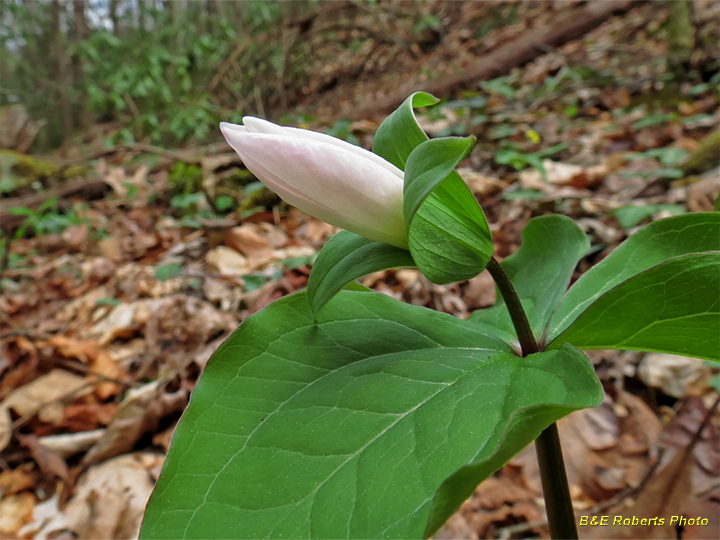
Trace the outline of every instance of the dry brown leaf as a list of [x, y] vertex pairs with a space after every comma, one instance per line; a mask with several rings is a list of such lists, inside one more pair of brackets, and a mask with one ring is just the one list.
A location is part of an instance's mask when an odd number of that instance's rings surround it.
[[530, 501], [535, 497], [531, 491], [512, 482], [507, 478], [503, 478], [489, 477], [483, 484], [482, 489], [477, 489], [473, 497], [477, 504], [484, 509], [491, 510], [499, 508], [506, 504], [514, 504], [520, 501]]
[[73, 455], [87, 450], [101, 438], [105, 430], [103, 429], [73, 433], [45, 436], [38, 439], [41, 444], [63, 458], [67, 458]]
[[9, 411], [4, 406], [0, 406], [0, 450], [3, 450], [9, 444], [12, 437], [12, 420]]
[[[64, 527], [80, 538], [137, 538], [145, 507], [155, 483], [152, 473], [163, 458], [153, 454], [135, 454], [122, 456], [92, 468], [80, 479], [74, 496], [69, 502], [64, 511], [66, 517]], [[48, 535], [57, 529], [50, 524], [45, 526], [36, 536]]]
[[[210, 336], [219, 330], [226, 331], [233, 331], [238, 324], [232, 314], [218, 310], [208, 302], [186, 295], [176, 294], [171, 296], [139, 300], [128, 304], [122, 304], [116, 307], [103, 319], [93, 326], [89, 332], [91, 336], [96, 337], [101, 345], [105, 346], [117, 337], [130, 338], [144, 329], [148, 333], [148, 325], [156, 321], [158, 326], [155, 339], [180, 341], [184, 343], [191, 342], [205, 343]], [[116, 348], [108, 348], [115, 355]]]
[[291, 258], [298, 258], [309, 257], [315, 254], [316, 250], [309, 246], [287, 246], [289, 247], [274, 250], [273, 255], [272, 262], [276, 262]]
[[14, 340], [7, 341], [4, 348], [4, 355], [3, 360], [6, 364], [0, 371], [0, 402], [13, 390], [33, 380], [36, 376], [38, 364], [38, 352], [35, 344], [23, 336], [19, 336]]
[[100, 160], [97, 167], [97, 170], [102, 179], [110, 186], [118, 197], [122, 199], [126, 197], [130, 188], [134, 187], [139, 195], [144, 195], [144, 187], [148, 187], [146, 180], [149, 169], [147, 165], [141, 165], [132, 176], [128, 176], [122, 167], [114, 167], [108, 166], [104, 160]]
[[451, 107], [442, 107], [437, 113], [442, 114], [443, 118], [432, 117], [438, 119], [431, 119], [426, 116], [420, 116], [417, 120], [423, 130], [431, 136], [447, 129], [452, 126], [457, 125], [458, 119], [457, 113]]
[[88, 249], [88, 243], [89, 229], [87, 224], [70, 225], [61, 235], [62, 239], [68, 247], [77, 252], [86, 252]]
[[131, 450], [140, 437], [146, 433], [155, 431], [161, 419], [168, 414], [183, 410], [187, 402], [187, 393], [183, 388], [171, 393], [167, 393], [159, 381], [154, 381], [136, 389], [130, 390], [118, 409], [112, 421], [102, 435], [90, 449], [83, 459], [83, 464], [90, 464], [105, 460]]
[[93, 430], [101, 426], [105, 426], [112, 420], [118, 405], [114, 403], [98, 403], [96, 399], [92, 398], [87, 398], [71, 404], [66, 407], [64, 419], [60, 425], [63, 428], [73, 433]]
[[691, 184], [687, 188], [687, 203], [689, 211], [694, 212], [709, 212], [713, 210], [715, 201], [720, 197], [720, 168], [716, 168], [706, 173], [701, 178]]
[[436, 540], [475, 539], [479, 537], [470, 525], [466, 517], [461, 510], [452, 515], [448, 521], [431, 537]]
[[134, 302], [127, 304], [121, 304], [115, 307], [107, 316], [96, 323], [90, 331], [91, 335], [98, 336], [99, 343], [103, 346], [108, 344], [117, 337], [130, 338], [139, 327], [134, 320], [138, 302]]
[[[587, 528], [584, 535], [590, 538], [717, 538], [717, 532], [720, 528], [720, 515], [717, 511], [718, 506], [712, 492], [717, 490], [717, 478], [720, 473], [720, 428], [717, 415], [709, 416], [709, 410], [700, 397], [689, 397], [681, 406], [675, 416], [660, 434], [658, 447], [662, 448], [662, 461], [649, 479], [645, 478], [633, 502], [605, 511], [612, 525], [615, 517], [621, 516], [630, 520], [630, 525]], [[697, 518], [709, 518], [708, 526], [687, 525], [681, 532], [677, 518]], [[632, 524], [632, 516], [639, 518], [656, 517], [665, 519], [664, 523]], [[717, 406], [716, 400], [712, 406], [714, 411]], [[702, 425], [705, 429], [699, 434]], [[673, 515], [677, 520], [671, 522]]]
[[40, 530], [44, 527], [49, 531], [60, 531], [65, 528], [66, 520], [64, 515], [60, 510], [59, 503], [61, 495], [60, 489], [53, 496], [46, 500], [36, 504], [33, 510], [32, 521], [23, 526], [18, 532], [18, 535], [23, 538], [32, 538], [35, 540], [60, 540], [62, 537], [51, 536]]
[[97, 246], [102, 256], [106, 259], [117, 263], [122, 262], [124, 258], [119, 239], [115, 235], [99, 240]]
[[497, 475], [489, 478], [478, 487], [472, 497], [464, 503], [444, 529], [441, 538], [497, 538], [503, 529], [511, 524], [528, 523], [527, 531], [543, 528], [544, 517], [542, 508], [535, 503], [535, 493], [525, 487], [522, 478], [505, 468]]
[[47, 476], [54, 476], [61, 479], [67, 483], [69, 478], [69, 472], [67, 464], [63, 458], [52, 450], [43, 445], [37, 438], [31, 435], [16, 435], [18, 441], [24, 446], [29, 449], [31, 454], [43, 473]]
[[217, 349], [225, 340], [227, 336], [221, 336], [206, 345], [198, 350], [193, 356], [193, 360], [196, 365], [202, 370], [204, 369], [207, 363], [212, 355]]
[[89, 388], [81, 390], [87, 383], [86, 379], [60, 369], [55, 369], [30, 383], [10, 393], [0, 406], [0, 450], [6, 447], [10, 440], [11, 434], [11, 423], [9, 415], [9, 409], [13, 410], [22, 417], [30, 416], [36, 413], [41, 421], [58, 425], [64, 417], [65, 404], [61, 398], [73, 396], [77, 397], [92, 390]]
[[258, 233], [259, 226], [255, 224], [246, 224], [231, 229], [226, 233], [224, 241], [227, 246], [244, 255], [248, 260], [248, 265], [254, 268], [262, 266], [271, 260], [273, 253], [273, 249], [268, 240]]
[[636, 517], [640, 518], [657, 516], [665, 519], [664, 525], [654, 524], [644, 525], [640, 524], [632, 525], [611, 525], [607, 527], [595, 527], [585, 531], [588, 538], [641, 539], [658, 539], [677, 538], [677, 532], [670, 523], [671, 516], [680, 514], [680, 509], [684, 507], [691, 497], [690, 471], [693, 461], [689, 456], [681, 452], [666, 466], [659, 471], [655, 473], [633, 504], [626, 508], [617, 509], [610, 518], [611, 524], [616, 516], [621, 516], [629, 518]]
[[156, 433], [152, 438], [152, 443], [155, 445], [163, 448], [165, 452], [168, 452], [170, 447], [172, 437], [175, 429], [175, 424], [161, 432]]
[[225, 279], [219, 279], [210, 277], [203, 280], [202, 291], [205, 298], [210, 302], [219, 306], [222, 311], [230, 311], [233, 306], [238, 306], [243, 299], [245, 294], [242, 287]]
[[0, 533], [16, 535], [22, 526], [32, 521], [33, 510], [35, 506], [35, 499], [33, 495], [29, 493], [21, 493], [4, 497], [0, 501]]
[[[695, 492], [705, 492], [710, 499], [720, 491], [717, 480], [720, 476], [720, 416], [716, 411], [704, 429], [694, 448], [694, 457], [697, 465], [693, 470], [692, 482]], [[661, 435], [661, 443], [664, 449], [663, 459], [667, 461], [675, 454], [684, 450], [696, 434], [708, 412], [709, 406], [705, 404], [701, 397], [691, 396], [685, 399], [677, 413], [664, 429]], [[714, 399], [718, 396], [709, 394]]]
[[105, 377], [118, 380], [123, 378], [124, 374], [111, 357], [95, 340], [82, 341], [62, 335], [55, 335], [48, 340], [49, 344], [56, 348], [64, 357], [77, 359], [86, 364], [93, 372], [101, 377], [90, 377], [99, 381], [95, 388], [96, 395], [103, 400], [119, 393], [122, 388], [119, 384], [101, 379]]
[[468, 281], [463, 291], [463, 300], [469, 312], [479, 309], [491, 306], [496, 302], [496, 292], [495, 283], [491, 275], [487, 272], [483, 272]]
[[255, 225], [257, 225], [259, 234], [266, 239], [273, 249], [276, 249], [287, 245], [289, 239], [287, 233], [278, 227], [266, 222], [260, 222]]
[[477, 171], [470, 167], [459, 167], [457, 171], [473, 193], [476, 195], [487, 197], [498, 193], [508, 187], [508, 183], [496, 178], [487, 176]]
[[16, 469], [6, 470], [0, 472], [0, 496], [12, 495], [34, 487], [35, 480], [30, 472], [33, 466], [30, 462]]
[[543, 163], [546, 173], [546, 180], [538, 169], [531, 168], [525, 169], [519, 175], [521, 186], [526, 189], [539, 189], [543, 191], [547, 190], [549, 184], [565, 186], [570, 185], [578, 187], [585, 187], [587, 184], [585, 177], [585, 169], [581, 166], [553, 161], [546, 158]]
[[710, 370], [701, 359], [661, 353], [653, 353], [645, 356], [641, 361], [638, 367], [638, 375], [649, 387], [661, 389], [665, 394], [678, 398], [686, 397], [688, 395], [699, 395], [704, 392], [712, 375]]
[[[581, 507], [587, 508], [607, 500], [623, 489], [637, 486], [647, 474], [655, 457], [655, 446], [659, 438], [661, 426], [656, 416], [643, 401], [631, 394], [621, 393], [615, 402], [607, 395], [599, 407], [575, 412], [561, 419], [558, 424], [570, 486], [576, 503]], [[522, 467], [526, 483], [539, 495], [542, 491], [534, 448], [531, 444], [510, 462]]]
[[326, 239], [339, 230], [338, 228], [325, 222], [318, 220], [314, 218], [310, 218], [295, 231], [298, 238], [305, 241], [314, 247], [318, 247], [325, 243]]
[[207, 264], [215, 268], [221, 275], [230, 276], [241, 276], [248, 273], [252, 268], [249, 260], [232, 248], [225, 246], [218, 246], [207, 253], [205, 259]]
[[141, 230], [136, 230], [120, 239], [120, 246], [122, 251], [131, 255], [134, 259], [138, 259], [146, 255], [149, 250], [156, 247], [160, 242], [157, 232], [148, 232]]

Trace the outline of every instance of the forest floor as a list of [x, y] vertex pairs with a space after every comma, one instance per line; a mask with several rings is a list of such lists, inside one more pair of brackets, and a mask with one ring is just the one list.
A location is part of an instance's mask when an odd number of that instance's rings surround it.
[[[171, 151], [136, 145], [87, 155], [87, 149], [70, 150], [104, 188], [92, 200], [79, 190], [39, 207], [20, 209], [7, 201], [31, 200], [33, 193], [22, 190], [3, 202], [3, 215], [20, 215], [19, 228], [0, 264], [0, 495], [0, 538], [129, 537], [136, 535], [143, 509], [159, 473], [175, 425], [202, 370], [217, 346], [247, 317], [276, 299], [305, 287], [314, 255], [337, 229], [282, 204], [248, 180], [239, 160], [223, 146]], [[644, 4], [498, 78], [459, 85], [439, 106], [418, 112], [419, 120], [430, 136], [475, 134], [479, 144], [458, 170], [477, 197], [490, 222], [499, 259], [517, 250], [524, 225], [534, 216], [558, 212], [573, 218], [591, 240], [592, 250], [578, 265], [574, 280], [647, 222], [680, 213], [712, 211], [720, 189], [717, 146], [701, 156], [720, 126], [720, 80], [698, 73], [680, 81], [666, 76], [667, 47], [661, 30], [666, 14], [659, 4]], [[709, 526], [664, 530], [668, 538], [720, 538], [720, 416], [717, 412], [718, 369], [706, 361], [668, 355], [594, 350], [589, 355], [607, 392], [602, 406], [572, 414], [559, 423], [574, 502], [578, 515], [649, 516], [669, 512], [710, 518]], [[383, 44], [373, 54], [373, 64], [354, 71], [352, 61], [330, 67], [296, 97], [295, 114], [318, 118], [311, 126], [368, 147], [382, 114], [352, 120], [352, 111], [396, 90], [398, 79], [419, 89], [536, 27], [551, 24], [559, 3], [522, 4], [498, 24], [486, 3], [458, 2], [458, 20], [436, 46]], [[523, 538], [548, 536], [535, 453], [529, 447], [479, 488], [435, 538]], [[486, 272], [464, 283], [435, 286], [413, 269], [373, 273], [361, 282], [392, 297], [464, 318], [495, 301], [495, 286]], [[638, 530], [584, 527], [583, 538], [642, 537]], [[705, 20], [717, 21], [719, 4], [703, 3]], [[473, 29], [489, 24], [480, 38]], [[703, 425], [699, 440], [687, 445]]]

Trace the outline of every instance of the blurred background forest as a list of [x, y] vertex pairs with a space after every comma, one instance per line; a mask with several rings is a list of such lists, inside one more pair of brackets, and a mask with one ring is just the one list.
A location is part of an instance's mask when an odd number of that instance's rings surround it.
[[[49, 2], [28, 1], [24, 2], [3, 1], [0, 7], [3, 24], [2, 104], [23, 103], [31, 118], [45, 122], [36, 142], [39, 148], [55, 148], [75, 135], [99, 124], [118, 141], [131, 142], [147, 138], [153, 142], [173, 145], [205, 141], [221, 119], [239, 118], [240, 109], [264, 107], [255, 97], [260, 93], [268, 106], [288, 103], [286, 84], [295, 86], [304, 50], [285, 40], [267, 39], [268, 32], [319, 8], [317, 1], [275, 2], [174, 1], [86, 0], [68, 1], [54, 0]], [[241, 42], [246, 42], [244, 49], [228, 64], [228, 56]], [[233, 77], [226, 76], [229, 68], [233, 68]]]
[[[219, 121], [241, 122], [244, 114], [321, 131], [368, 148], [380, 121], [414, 91], [426, 90], [442, 98], [439, 106], [418, 112], [419, 121], [430, 136], [475, 135], [479, 142], [459, 171], [479, 200], [491, 224], [498, 258], [515, 252], [528, 219], [548, 213], [568, 214], [589, 236], [593, 249], [578, 265], [575, 279], [648, 221], [681, 213], [717, 210], [720, 185], [720, 2], [711, 0], [648, 2], [623, 0], [492, 2], [421, 0], [394, 1], [48, 0], [0, 0], [0, 537], [49, 538], [65, 530], [80, 538], [133, 538], [176, 423], [209, 356], [243, 319], [277, 298], [305, 287], [313, 259], [334, 228], [288, 207], [256, 180], [221, 138]], [[718, 369], [706, 362], [680, 357], [597, 351], [589, 354], [607, 391], [603, 406], [572, 415], [560, 423], [576, 509], [581, 514], [654, 515], [670, 507], [712, 518], [709, 528], [663, 531], [667, 538], [720, 538], [720, 420], [717, 413]], [[548, 536], [533, 451], [524, 452], [480, 488], [437, 537], [444, 538], [516, 538]], [[462, 317], [495, 301], [495, 288], [486, 272], [465, 283], [437, 287], [407, 268], [370, 275], [362, 283], [399, 299]], [[620, 536], [622, 531], [594, 530], [580, 534]]]

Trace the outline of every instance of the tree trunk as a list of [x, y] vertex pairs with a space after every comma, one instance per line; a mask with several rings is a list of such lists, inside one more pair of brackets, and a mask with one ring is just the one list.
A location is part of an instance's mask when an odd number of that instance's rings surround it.
[[219, 20], [220, 8], [218, 0], [207, 0], [205, 6], [205, 32], [212, 32], [213, 27], [217, 24]]
[[113, 33], [115, 36], [119, 36], [120, 32], [118, 10], [120, 0], [110, 0], [109, 5], [109, 14], [112, 24], [113, 29]]
[[684, 80], [692, 65], [692, 55], [695, 48], [695, 29], [692, 19], [692, 4], [684, 0], [668, 0], [667, 4], [668, 10], [668, 16], [666, 24], [668, 50], [666, 68], [668, 72], [672, 73], [677, 82]]
[[85, 0], [73, 0], [73, 7], [74, 33], [73, 38], [76, 49], [71, 60], [72, 86], [78, 91], [78, 97], [76, 107], [74, 113], [74, 121], [75, 125], [85, 128], [89, 125], [88, 111], [86, 107], [87, 97], [85, 90], [85, 80], [83, 72], [82, 60], [79, 51], [83, 42], [87, 37], [88, 33], [88, 29], [85, 11]]
[[163, 11], [165, 15], [166, 24], [175, 24], [176, 20], [176, 15], [175, 13], [178, 2], [175, 0], [162, 0], [162, 5]]
[[143, 33], [148, 29], [147, 20], [147, 5], [145, 0], [137, 0], [138, 10], [138, 17], [137, 21], [139, 30]]
[[61, 28], [61, 9], [60, 0], [53, 0], [51, 6], [51, 27], [53, 48], [52, 52], [55, 57], [54, 75], [55, 81], [55, 92], [58, 106], [56, 112], [59, 116], [59, 122], [62, 127], [62, 131], [63, 141], [67, 141], [72, 133], [73, 126], [71, 105], [67, 91], [69, 86], [68, 81], [69, 81], [68, 64], [63, 43], [63, 36]]

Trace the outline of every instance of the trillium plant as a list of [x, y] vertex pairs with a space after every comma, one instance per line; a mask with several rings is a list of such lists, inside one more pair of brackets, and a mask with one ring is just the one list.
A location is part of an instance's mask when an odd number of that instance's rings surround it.
[[[482, 482], [535, 440], [552, 537], [578, 537], [555, 422], [574, 410], [600, 405], [604, 390], [582, 350], [603, 349], [658, 351], [720, 361], [720, 213], [688, 214], [657, 221], [637, 232], [567, 289], [578, 261], [590, 250], [587, 237], [570, 218], [559, 215], [538, 216], [527, 223], [519, 250], [500, 264], [493, 256], [492, 234], [478, 202], [454, 169], [473, 149], [474, 137], [428, 139], [415, 119], [414, 108], [437, 103], [432, 95], [416, 92], [379, 126], [371, 152], [326, 135], [246, 117], [243, 126], [221, 124], [222, 132], [250, 171], [293, 206], [342, 228], [321, 250], [312, 269], [307, 290], [282, 298], [245, 320], [212, 356], [177, 427], [159, 482], [147, 506], [141, 538], [426, 538], [432, 536]], [[403, 267], [418, 268], [432, 283], [445, 284], [469, 279], [488, 269], [500, 292], [495, 306], [475, 312], [466, 320], [401, 302], [358, 285], [354, 280], [372, 272]]]

